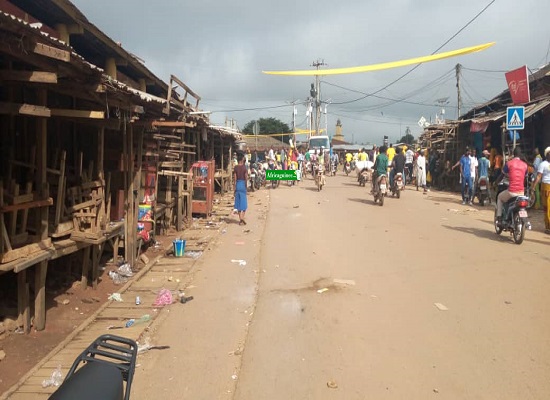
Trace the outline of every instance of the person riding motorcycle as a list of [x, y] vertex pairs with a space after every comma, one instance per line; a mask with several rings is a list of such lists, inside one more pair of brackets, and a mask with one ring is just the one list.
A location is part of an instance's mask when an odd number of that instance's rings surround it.
[[508, 189], [501, 192], [497, 197], [497, 223], [501, 226], [502, 220], [503, 204], [514, 197], [523, 196], [525, 192], [525, 187], [524, 185], [528, 167], [526, 163], [522, 159], [522, 154], [520, 148], [516, 147], [513, 151], [513, 158], [505, 164], [503, 171], [497, 181], [497, 185], [504, 177], [506, 173], [508, 175], [509, 183]]
[[397, 173], [401, 173], [403, 180], [403, 184], [406, 184], [404, 169], [405, 171], [405, 160], [406, 162], [405, 156], [401, 151], [401, 150], [398, 146], [396, 154], [393, 159], [391, 163], [392, 170], [391, 168], [389, 179], [390, 179], [390, 186], [393, 186], [393, 181]]
[[373, 192], [377, 191], [378, 187], [378, 178], [383, 175], [387, 175], [388, 159], [386, 153], [387, 149], [384, 145], [380, 147], [380, 154], [376, 158], [374, 166], [374, 172], [372, 182]]

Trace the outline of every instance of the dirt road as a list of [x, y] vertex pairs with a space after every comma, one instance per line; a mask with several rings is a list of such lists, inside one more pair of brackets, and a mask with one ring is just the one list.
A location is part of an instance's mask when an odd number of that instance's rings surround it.
[[[159, 397], [205, 399], [412, 399], [545, 399], [550, 391], [550, 353], [549, 236], [529, 231], [522, 246], [515, 245], [506, 233], [499, 237], [492, 230], [492, 209], [460, 205], [459, 197], [439, 192], [422, 193], [406, 189], [401, 199], [388, 198], [382, 208], [373, 204], [372, 197], [349, 176], [329, 177], [327, 187], [317, 193], [311, 180], [291, 188], [282, 185], [278, 189], [255, 192], [250, 199], [249, 232], [237, 225], [230, 225], [213, 251], [203, 257], [188, 293], [195, 297], [193, 302], [172, 308], [166, 319], [157, 325], [152, 341], [172, 348], [141, 355], [132, 392], [135, 399]], [[233, 264], [232, 259], [246, 259], [246, 265]], [[268, 220], [263, 220], [269, 195]]]

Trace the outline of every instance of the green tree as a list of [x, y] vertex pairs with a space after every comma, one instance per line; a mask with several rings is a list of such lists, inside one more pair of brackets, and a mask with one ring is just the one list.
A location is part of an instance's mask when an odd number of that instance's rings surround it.
[[404, 143], [409, 145], [413, 144], [415, 140], [414, 136], [410, 133], [410, 130], [408, 126], [406, 130], [406, 135], [402, 136], [400, 140], [399, 141], [400, 143]]
[[[261, 118], [257, 120], [259, 125], [259, 134], [262, 135], [282, 133], [290, 133], [291, 131], [287, 124], [275, 118]], [[249, 121], [244, 127], [242, 131], [245, 134], [253, 134], [253, 128], [255, 121]], [[277, 139], [288, 143], [289, 136], [273, 136]]]

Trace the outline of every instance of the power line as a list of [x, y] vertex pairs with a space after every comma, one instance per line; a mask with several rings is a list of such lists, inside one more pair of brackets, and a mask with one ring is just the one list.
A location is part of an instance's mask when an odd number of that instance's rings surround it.
[[[493, 0], [487, 5], [466, 24], [461, 28], [452, 36], [433, 52], [430, 54], [432, 55], [436, 53], [440, 50], [457, 36], [472, 23], [497, 0]], [[352, 100], [344, 102], [338, 103], [332, 103], [335, 104], [347, 104], [352, 103], [381, 92], [382, 91], [393, 85], [411, 73], [418, 68], [422, 64], [418, 64], [402, 75], [387, 85], [371, 94]]]

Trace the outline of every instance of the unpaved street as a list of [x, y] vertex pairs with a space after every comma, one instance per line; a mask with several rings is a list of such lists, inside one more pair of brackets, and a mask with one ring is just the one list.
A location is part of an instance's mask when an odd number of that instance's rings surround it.
[[[314, 190], [310, 179], [298, 186], [258, 191], [249, 197], [249, 224], [243, 228], [233, 223], [197, 265], [188, 294], [195, 296], [192, 302], [172, 308], [164, 320], [157, 323], [151, 341], [172, 348], [141, 355], [132, 391], [134, 399], [167, 398], [219, 399], [478, 399], [545, 399], [550, 392], [550, 310], [549, 236], [528, 230], [524, 244], [515, 246], [507, 233], [497, 237], [492, 228], [492, 208], [460, 206], [459, 196], [436, 192], [426, 194], [406, 189], [401, 199], [388, 198], [383, 207], [375, 206], [366, 188], [360, 188], [352, 177], [339, 176], [327, 178], [328, 185], [320, 193]], [[231, 262], [232, 258], [246, 260], [244, 267]]]

